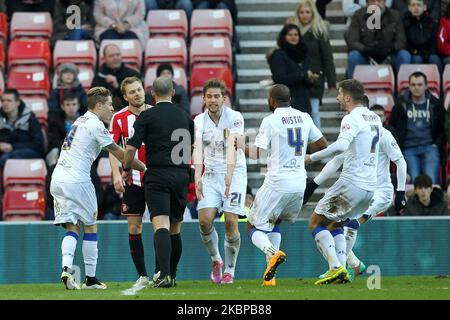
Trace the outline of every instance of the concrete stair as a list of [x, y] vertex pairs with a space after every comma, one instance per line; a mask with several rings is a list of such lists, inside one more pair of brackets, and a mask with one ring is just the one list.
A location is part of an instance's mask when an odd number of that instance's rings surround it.
[[[236, 107], [243, 115], [246, 128], [250, 141], [254, 138], [263, 118], [270, 113], [267, 104], [267, 98], [269, 87], [266, 83], [271, 81], [271, 72], [266, 59], [267, 52], [276, 46], [276, 39], [287, 18], [295, 14], [295, 10], [298, 4], [298, 0], [235, 0], [238, 7], [238, 19], [239, 23], [236, 28], [241, 47], [241, 53], [236, 56], [237, 73], [236, 94]], [[345, 71], [347, 64], [347, 47], [343, 39], [346, 28], [345, 21], [342, 11], [342, 0], [334, 0], [327, 7], [327, 19], [329, 23], [330, 42], [332, 47], [338, 82], [344, 78]], [[321, 108], [321, 130], [329, 142], [335, 141], [339, 133], [339, 127], [343, 115], [336, 101], [337, 89], [326, 89]], [[265, 164], [248, 159], [248, 182], [254, 193], [262, 185], [266, 168]], [[321, 198], [328, 187], [334, 182], [338, 175], [336, 173], [335, 177], [319, 188], [302, 211], [302, 217], [308, 217], [312, 212], [317, 201]], [[308, 166], [308, 177], [314, 177], [319, 173], [325, 162]]]

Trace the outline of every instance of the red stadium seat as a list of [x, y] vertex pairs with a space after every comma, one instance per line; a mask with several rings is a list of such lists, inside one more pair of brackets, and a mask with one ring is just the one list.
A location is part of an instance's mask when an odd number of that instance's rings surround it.
[[40, 39], [43, 40], [47, 40], [51, 37], [53, 29], [52, 23], [52, 19], [49, 12], [16, 12], [12, 15], [10, 29], [11, 40], [17, 39], [36, 40]]
[[42, 187], [34, 186], [16, 186], [7, 190], [6, 191], [3, 198], [3, 219], [7, 221], [18, 220], [43, 220], [45, 217], [45, 213], [46, 205], [44, 191]]
[[215, 37], [204, 37], [194, 38], [191, 43], [190, 52], [190, 66], [192, 70], [194, 68], [195, 64], [207, 62], [220, 63], [231, 68], [232, 66], [232, 50], [230, 40], [226, 37], [217, 36]]
[[194, 10], [191, 18], [191, 22], [190, 31], [191, 39], [199, 35], [206, 34], [222, 34], [226, 35], [231, 39], [233, 35], [233, 23], [231, 15], [229, 10], [217, 9], [219, 10]]
[[[187, 81], [186, 74], [184, 68], [175, 65], [173, 68], [174, 72], [174, 76], [173, 81], [177, 84], [181, 86], [187, 91]], [[145, 78], [145, 89], [147, 90], [151, 88], [154, 80], [156, 79], [156, 73], [157, 67], [156, 65], [154, 66], [149, 66], [146, 71]]]
[[450, 64], [447, 64], [445, 67], [443, 74], [442, 81], [443, 88], [443, 92], [445, 93], [449, 91], [450, 91]]
[[47, 98], [49, 97], [50, 85], [48, 73], [45, 68], [32, 68], [16, 67], [9, 72], [7, 84], [7, 88], [13, 88], [18, 90], [21, 95], [42, 95]]
[[355, 69], [353, 75], [353, 79], [358, 80], [363, 83], [365, 90], [372, 91], [383, 91], [387, 93], [394, 94], [395, 86], [394, 88], [395, 81], [393, 69], [390, 65], [358, 65]]
[[46, 164], [43, 159], [8, 159], [5, 164], [3, 176], [3, 184], [5, 189], [13, 185], [38, 185], [45, 186], [45, 181], [47, 173]]
[[1, 70], [5, 70], [5, 59], [6, 55], [4, 46], [4, 42], [0, 40], [0, 68]]
[[226, 84], [227, 88], [227, 94], [233, 98], [233, 80], [232, 71], [228, 68], [211, 68], [203, 67], [201, 68], [195, 68], [191, 71], [190, 84], [190, 95], [192, 96], [199, 93], [203, 93], [203, 86], [209, 79], [214, 78], [218, 78], [224, 80]]
[[122, 59], [125, 65], [136, 70], [140, 72], [142, 65], [142, 53], [143, 51], [140, 44], [139, 40], [134, 39], [132, 40], [102, 40], [99, 52], [100, 60], [100, 64], [104, 64], [104, 57], [103, 50], [106, 45], [111, 44], [115, 44], [121, 49]]
[[147, 42], [145, 53], [145, 63], [146, 67], [152, 64], [159, 64], [163, 62], [175, 64], [185, 68], [187, 60], [187, 52], [185, 40], [181, 38], [173, 37], [166, 37], [164, 38], [159, 37], [155, 38], [150, 38]]
[[46, 129], [48, 129], [47, 121], [48, 111], [48, 104], [47, 99], [44, 98], [40, 96], [21, 96], [21, 100], [28, 106], [29, 106], [36, 116], [40, 124]]
[[7, 16], [5, 13], [1, 12], [0, 13], [0, 40], [3, 40], [0, 42], [6, 43], [8, 38], [8, 27]]
[[188, 33], [188, 25], [187, 18], [186, 14], [184, 10], [149, 10], [147, 16], [147, 25], [149, 29], [150, 37], [165, 35], [176, 35], [180, 36], [186, 40]]
[[111, 183], [112, 182], [112, 178], [111, 176], [112, 172], [110, 164], [109, 159], [108, 157], [101, 157], [99, 160], [97, 168], [97, 173], [103, 185], [107, 185]]
[[439, 96], [440, 92], [440, 75], [437, 66], [433, 64], [401, 64], [397, 77], [397, 93], [401, 94], [403, 90], [408, 89], [409, 85], [409, 76], [413, 73], [419, 71], [424, 73], [427, 77], [429, 90], [436, 95]]
[[445, 95], [444, 104], [444, 108], [447, 110], [449, 106], [450, 102], [450, 92], [446, 92]]
[[60, 64], [69, 62], [77, 64], [78, 66], [85, 65], [89, 66], [90, 68], [95, 69], [97, 65], [97, 53], [95, 44], [93, 40], [79, 41], [60, 40], [56, 41], [53, 53], [53, 62], [54, 68], [58, 68]]
[[5, 88], [5, 84], [4, 79], [3, 72], [4, 71], [0, 70], [0, 94], [2, 94], [3, 93]]
[[45, 68], [50, 69], [51, 65], [51, 54], [49, 45], [47, 41], [28, 41], [14, 40], [9, 44], [8, 51], [8, 68], [10, 71], [12, 67], [19, 65], [37, 65], [47, 67]]
[[369, 106], [372, 106], [376, 104], [381, 105], [384, 109], [385, 110], [387, 119], [389, 120], [394, 104], [394, 100], [392, 95], [384, 92], [366, 92], [366, 94], [369, 99]]
[[[95, 76], [93, 69], [88, 66], [84, 65], [85, 66], [78, 66], [79, 69], [78, 78], [83, 87], [87, 92], [91, 87], [93, 79]], [[52, 86], [54, 89], [57, 85], [57, 82], [58, 76], [55, 72], [53, 78], [52, 82]]]

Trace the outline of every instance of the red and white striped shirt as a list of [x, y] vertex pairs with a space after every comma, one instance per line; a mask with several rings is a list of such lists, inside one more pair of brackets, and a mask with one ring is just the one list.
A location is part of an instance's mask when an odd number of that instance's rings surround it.
[[[138, 116], [129, 111], [128, 106], [115, 113], [112, 117], [110, 125], [110, 132], [113, 136], [114, 142], [120, 145], [125, 149], [129, 138], [133, 135], [134, 131], [133, 126]], [[131, 181], [133, 184], [142, 187], [144, 186], [143, 181], [144, 172], [141, 172], [137, 170], [132, 170]], [[141, 146], [137, 152], [137, 158], [144, 163], [146, 163], [145, 145], [143, 142]], [[147, 108], [153, 107], [146, 104]]]

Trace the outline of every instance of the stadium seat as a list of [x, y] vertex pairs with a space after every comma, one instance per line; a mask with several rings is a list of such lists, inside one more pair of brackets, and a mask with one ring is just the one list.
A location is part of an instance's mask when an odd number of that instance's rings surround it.
[[444, 104], [444, 108], [447, 110], [449, 106], [450, 102], [450, 92], [446, 92], [445, 95]]
[[48, 73], [45, 68], [31, 68], [17, 67], [12, 69], [8, 76], [7, 88], [13, 88], [18, 90], [21, 95], [42, 95], [47, 98], [49, 97], [50, 85]]
[[5, 164], [3, 175], [3, 185], [5, 189], [13, 185], [40, 185], [45, 187], [45, 181], [47, 173], [46, 164], [43, 159], [8, 159]]
[[10, 30], [10, 34], [11, 40], [17, 40], [21, 39], [26, 40], [47, 40], [51, 37], [53, 29], [52, 19], [49, 12], [14, 12], [11, 19]]
[[0, 70], [0, 94], [2, 94], [3, 93], [5, 88], [5, 84], [4, 79], [3, 72], [4, 71]]
[[0, 39], [3, 44], [5, 44], [7, 43], [8, 35], [8, 23], [7, 16], [4, 12], [0, 12]]
[[389, 120], [394, 104], [394, 100], [392, 95], [381, 91], [382, 92], [366, 92], [366, 94], [369, 99], [369, 106], [372, 106], [376, 104], [381, 105], [384, 109], [385, 110], [387, 119]]
[[36, 116], [41, 126], [45, 127], [45, 129], [48, 129], [47, 121], [48, 111], [48, 104], [47, 99], [46, 99], [41, 96], [21, 96], [21, 100], [28, 106], [29, 106]]
[[91, 69], [95, 69], [97, 65], [97, 53], [95, 44], [93, 40], [81, 41], [58, 40], [56, 41], [53, 53], [53, 64], [55, 69], [59, 67], [60, 64], [69, 62], [74, 63], [79, 66], [85, 65], [90, 67]]
[[100, 51], [99, 49], [100, 64], [104, 64], [104, 57], [103, 50], [106, 45], [111, 44], [115, 44], [121, 49], [122, 59], [123, 63], [127, 66], [136, 70], [140, 72], [142, 65], [142, 53], [143, 51], [140, 44], [139, 40], [134, 39], [132, 40], [104, 40], [101, 42]]
[[28, 41], [14, 40], [9, 44], [8, 51], [8, 69], [11, 70], [11, 68], [20, 65], [35, 65], [44, 66], [48, 70], [51, 66], [51, 54], [49, 45], [47, 41]]
[[[186, 74], [184, 68], [175, 65], [173, 68], [174, 72], [174, 76], [173, 81], [177, 84], [183, 87], [187, 92], [187, 89], [188, 91]], [[146, 71], [145, 78], [145, 90], [147, 90], [151, 88], [154, 80], [156, 79], [156, 73], [157, 67], [156, 65], [154, 66], [149, 66]]]
[[174, 37], [167, 37], [163, 38], [159, 37], [148, 39], [145, 52], [145, 64], [146, 68], [150, 65], [155, 64], [159, 64], [163, 62], [171, 63], [178, 65], [183, 68], [187, 67], [186, 66], [187, 58], [187, 52], [185, 40], [180, 38]]
[[216, 63], [220, 63], [231, 68], [232, 66], [232, 52], [231, 43], [228, 37], [216, 36], [214, 37], [204, 37], [194, 38], [191, 43], [190, 52], [190, 66], [191, 70], [199, 63], [211, 62]]
[[401, 64], [397, 77], [397, 93], [401, 94], [403, 90], [408, 89], [409, 85], [409, 76], [413, 73], [417, 71], [423, 72], [427, 77], [429, 90], [436, 95], [439, 96], [440, 92], [440, 75], [437, 66], [433, 64]]
[[[86, 65], [82, 65], [84, 66], [78, 66], [79, 69], [78, 78], [84, 89], [87, 91], [91, 88], [92, 83], [93, 79], [95, 76], [93, 69]], [[52, 82], [52, 86], [54, 89], [57, 85], [58, 76], [55, 72], [53, 78]]]
[[223, 34], [228, 36], [231, 39], [233, 35], [233, 23], [231, 15], [229, 10], [217, 9], [215, 10], [194, 10], [191, 19], [190, 31], [191, 39], [199, 35]]
[[0, 40], [0, 69], [4, 71], [5, 69], [5, 59], [6, 55], [4, 46], [4, 42]]
[[6, 191], [3, 198], [3, 220], [7, 221], [18, 220], [44, 220], [45, 216], [46, 204], [44, 190], [42, 187], [36, 186], [16, 186], [7, 190]]
[[99, 160], [97, 168], [97, 173], [99, 177], [101, 182], [104, 186], [109, 184], [113, 181], [112, 180], [111, 176], [112, 172], [110, 164], [109, 159], [108, 157], [101, 157]]
[[358, 80], [363, 83], [365, 90], [370, 91], [383, 91], [392, 95], [394, 94], [395, 86], [394, 88], [395, 81], [393, 69], [390, 65], [358, 65], [355, 69], [353, 75], [353, 79]]
[[446, 64], [448, 65], [445, 65], [445, 69], [444, 70], [442, 79], [443, 91], [445, 93], [449, 91], [450, 91], [450, 64]]
[[174, 35], [179, 36], [186, 39], [188, 34], [188, 25], [187, 18], [186, 14], [184, 10], [149, 10], [147, 16], [147, 25], [149, 29], [150, 37], [169, 35]]
[[209, 79], [214, 78], [218, 78], [224, 80], [226, 84], [227, 88], [227, 94], [231, 97], [233, 97], [233, 80], [232, 71], [228, 68], [217, 68], [197, 67], [191, 70], [190, 85], [190, 95], [192, 96], [199, 93], [203, 93], [203, 86]]

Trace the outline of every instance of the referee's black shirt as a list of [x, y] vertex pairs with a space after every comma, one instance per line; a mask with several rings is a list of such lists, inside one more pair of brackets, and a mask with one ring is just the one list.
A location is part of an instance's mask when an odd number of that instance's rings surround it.
[[147, 168], [156, 167], [169, 167], [190, 168], [191, 152], [191, 147], [194, 141], [194, 123], [188, 114], [176, 106], [169, 102], [160, 102], [151, 108], [141, 112], [134, 125], [134, 135], [128, 140], [127, 144], [133, 146], [138, 149], [144, 141], [146, 153], [146, 164]]

